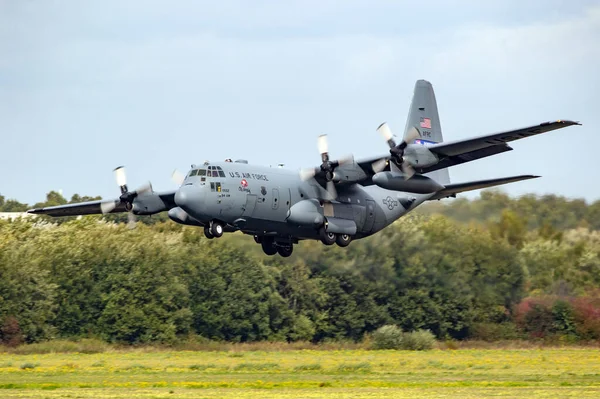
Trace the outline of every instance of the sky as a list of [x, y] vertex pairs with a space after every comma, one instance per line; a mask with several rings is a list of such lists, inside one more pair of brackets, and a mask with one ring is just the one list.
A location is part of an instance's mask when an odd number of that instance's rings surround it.
[[293, 169], [320, 164], [316, 143], [317, 135], [328, 134], [331, 157], [353, 154], [357, 158], [386, 153], [387, 146], [375, 129], [384, 120], [401, 136], [416, 79], [431, 80], [436, 94], [444, 138], [448, 141], [561, 119], [577, 120], [584, 124], [511, 143], [514, 151], [450, 168], [451, 180], [457, 182], [522, 174], [536, 174], [544, 177], [502, 187], [512, 196], [550, 193], [593, 201], [600, 199], [600, 43], [600, 1], [532, 0], [489, 2], [472, 0], [404, 1], [378, 0], [228, 1], [68, 1], [0, 0], [0, 194], [31, 204], [44, 200], [47, 192], [60, 189], [68, 199], [73, 194], [115, 197], [120, 193], [111, 170], [125, 164], [130, 188], [151, 181], [156, 191], [176, 189], [170, 177], [174, 168], [186, 172], [193, 163], [230, 158], [266, 165], [284, 164]]

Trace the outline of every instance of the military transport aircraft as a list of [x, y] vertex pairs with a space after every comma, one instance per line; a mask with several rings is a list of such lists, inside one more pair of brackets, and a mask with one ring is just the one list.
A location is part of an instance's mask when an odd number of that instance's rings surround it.
[[123, 167], [115, 168], [115, 176], [121, 191], [120, 198], [33, 209], [28, 213], [61, 216], [129, 212], [129, 221], [135, 221], [135, 215], [150, 215], [167, 210], [171, 220], [182, 224], [203, 227], [207, 239], [221, 237], [224, 232], [240, 231], [253, 237], [267, 255], [279, 254], [285, 258], [292, 254], [294, 244], [303, 239], [319, 239], [326, 245], [336, 244], [344, 248], [353, 240], [369, 236], [381, 230], [425, 201], [453, 197], [458, 193], [539, 177], [532, 174], [451, 184], [448, 171], [449, 167], [512, 150], [508, 143], [523, 138], [578, 124], [567, 120], [559, 120], [514, 130], [444, 143], [433, 88], [429, 81], [419, 80], [416, 84], [402, 141], [397, 143], [387, 124], [380, 125], [378, 129], [389, 146], [389, 153], [357, 161], [352, 158], [330, 159], [325, 135], [317, 139], [322, 164], [314, 168], [297, 171], [248, 164], [246, 160], [211, 162], [193, 165], [187, 175], [174, 175], [180, 186], [177, 190], [161, 193], [154, 192], [149, 184], [129, 192]]

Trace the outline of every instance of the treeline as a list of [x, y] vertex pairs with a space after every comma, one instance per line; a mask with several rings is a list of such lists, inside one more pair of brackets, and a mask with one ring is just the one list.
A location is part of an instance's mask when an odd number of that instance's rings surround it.
[[451, 200], [429, 202], [418, 208], [417, 212], [424, 214], [442, 214], [461, 222], [472, 222], [479, 223], [499, 220], [503, 212], [508, 210], [517, 215], [527, 229], [550, 228], [559, 230], [572, 229], [579, 227], [584, 227], [594, 230], [600, 230], [600, 199], [590, 204], [582, 199], [570, 199], [553, 194], [540, 196], [529, 194], [516, 198], [512, 198], [498, 190], [486, 190], [481, 192], [480, 197], [473, 200], [462, 198]]
[[508, 207], [499, 212], [499, 217], [468, 225], [441, 215], [428, 216], [416, 215], [403, 218], [375, 236], [352, 243], [348, 248], [326, 247], [318, 242], [301, 242], [291, 258], [266, 257], [250, 237], [234, 234], [218, 240], [205, 240], [201, 229], [181, 226], [171, 222], [142, 225], [133, 231], [93, 216], [53, 225], [28, 220], [0, 221], [0, 341], [11, 345], [54, 338], [96, 337], [111, 342], [141, 343], [156, 342], [170, 343], [193, 336], [236, 342], [268, 340], [320, 342], [341, 339], [359, 340], [383, 325], [398, 325], [403, 331], [429, 330], [441, 339], [483, 339], [565, 337], [571, 340], [600, 339], [600, 233], [587, 227], [560, 230], [551, 226], [530, 227], [528, 221]]

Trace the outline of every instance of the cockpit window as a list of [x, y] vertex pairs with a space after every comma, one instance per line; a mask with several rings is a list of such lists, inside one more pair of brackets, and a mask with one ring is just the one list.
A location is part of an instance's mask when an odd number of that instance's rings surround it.
[[225, 173], [224, 172], [220, 166], [217, 166], [217, 168], [219, 176], [224, 178], [225, 177]]
[[188, 177], [196, 176], [198, 172], [198, 171], [199, 170], [195, 169], [191, 171]]
[[198, 176], [205, 176], [206, 174], [206, 170], [204, 169], [199, 169], [198, 172]]

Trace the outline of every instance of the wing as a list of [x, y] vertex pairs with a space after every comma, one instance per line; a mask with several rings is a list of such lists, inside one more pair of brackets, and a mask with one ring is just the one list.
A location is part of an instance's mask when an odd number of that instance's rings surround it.
[[559, 120], [554, 122], [547, 122], [536, 125], [514, 130], [491, 134], [458, 141], [446, 142], [432, 145], [428, 147], [430, 151], [437, 155], [440, 160], [437, 164], [429, 167], [419, 169], [419, 173], [427, 173], [436, 170], [486, 157], [507, 151], [513, 150], [507, 143], [524, 138], [575, 125], [580, 125], [580, 123], [567, 120]]
[[[505, 152], [513, 150], [507, 143], [516, 140], [574, 125], [580, 125], [580, 123], [566, 120], [559, 120], [554, 122], [547, 122], [532, 126], [514, 130], [503, 132], [457, 141], [437, 143], [429, 146], [427, 148], [437, 155], [439, 159], [438, 164], [423, 168], [415, 168], [418, 172], [422, 174], [468, 162]], [[378, 157], [374, 157], [356, 162], [369, 177], [373, 175], [373, 163], [383, 160], [389, 160], [389, 153]], [[361, 184], [367, 185], [372, 184], [369, 180]]]
[[[110, 202], [110, 200], [100, 200], [96, 201], [93, 201], [63, 205], [32, 209], [27, 211], [28, 213], [35, 214], [43, 214], [55, 217], [80, 215], [101, 214], [103, 213], [101, 209], [101, 204]], [[110, 213], [126, 212], [125, 204], [121, 203], [117, 198], [114, 202], [118, 202], [118, 204]]]
[[[101, 200], [41, 208], [31, 209], [26, 212], [36, 214], [43, 214], [55, 217], [80, 215], [103, 214], [102, 209], [102, 204], [113, 202], [117, 205], [110, 213], [116, 213], [127, 212], [125, 204], [118, 199], [112, 200]], [[134, 203], [138, 203], [142, 209], [147, 208], [138, 214], [152, 214], [168, 210], [176, 206], [174, 200], [175, 191], [163, 193], [153, 193], [141, 195], [134, 200]]]
[[490, 179], [454, 184], [445, 185], [445, 188], [436, 193], [430, 200], [435, 200], [450, 197], [454, 197], [457, 193], [485, 188], [525, 180], [541, 177], [540, 176], [528, 175], [521, 175], [519, 176], [514, 176], [502, 178]]

